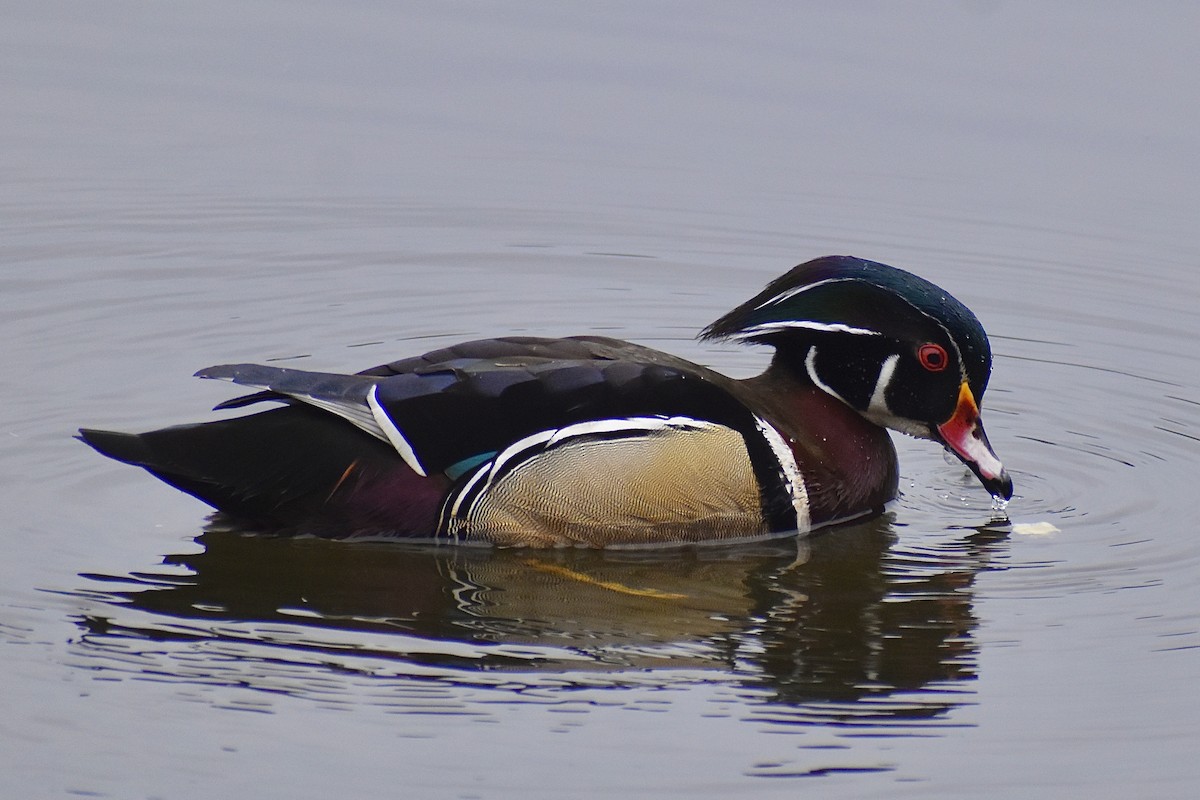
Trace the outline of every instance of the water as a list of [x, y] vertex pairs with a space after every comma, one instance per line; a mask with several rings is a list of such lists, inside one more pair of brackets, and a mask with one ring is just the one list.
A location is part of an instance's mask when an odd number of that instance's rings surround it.
[[[186, 797], [377, 795], [448, 798], [821, 796], [826, 797], [1193, 797], [1200, 783], [1200, 539], [1195, 535], [1194, 476], [1200, 463], [1198, 162], [1192, 33], [1200, 20], [1191, 8], [1092, 6], [1088, 15], [1015, 3], [828, 9], [638, 6], [375, 8], [318, 3], [254, 6], [106, 4], [8, 9], [0, 35], [0, 325], [3, 329], [0, 484], [5, 559], [0, 560], [1, 767], [12, 796]], [[763, 354], [735, 346], [701, 347], [692, 334], [798, 261], [842, 251], [911, 269], [953, 291], [991, 332], [997, 361], [985, 405], [989, 436], [1014, 477], [1018, 496], [998, 510], [969, 474], [926, 443], [900, 440], [903, 495], [884, 516], [810, 541], [660, 553], [519, 553], [259, 539], [207, 527], [204, 507], [134, 470], [102, 460], [69, 437], [79, 424], [135, 430], [202, 418], [229, 390], [188, 376], [207, 364], [257, 361], [354, 370], [469, 336], [604, 333], [661, 347], [740, 376], [762, 367]]]

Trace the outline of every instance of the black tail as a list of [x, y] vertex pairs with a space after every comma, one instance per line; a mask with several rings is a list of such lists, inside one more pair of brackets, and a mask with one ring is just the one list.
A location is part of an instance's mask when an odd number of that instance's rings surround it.
[[397, 460], [394, 450], [337, 417], [309, 407], [296, 405], [227, 420], [178, 426], [137, 434], [81, 428], [78, 438], [102, 454], [119, 461], [141, 467], [167, 483], [228, 514], [272, 528], [288, 527], [320, 513], [320, 506], [344, 478], [351, 466], [388, 465]]
[[144, 442], [143, 435], [85, 428], [81, 428], [77, 437], [103, 455], [122, 462], [140, 466], [148, 466], [153, 463], [151, 452]]

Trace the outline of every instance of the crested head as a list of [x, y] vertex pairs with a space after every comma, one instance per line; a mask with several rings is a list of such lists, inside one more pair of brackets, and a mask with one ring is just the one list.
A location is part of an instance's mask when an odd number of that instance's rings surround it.
[[[770, 283], [762, 292], [709, 325], [701, 334], [702, 339], [732, 339], [772, 345], [776, 348], [775, 367], [788, 370], [855, 409], [872, 422], [910, 434], [941, 441], [969, 465], [995, 494], [1011, 494], [1011, 484], [983, 435], [977, 412], [991, 373], [991, 348], [981, 323], [969, 309], [942, 288], [914, 274], [885, 264], [847, 256], [828, 256], [803, 263]], [[982, 450], [973, 442], [984, 441]]]
[[982, 396], [990, 375], [991, 351], [987, 336], [977, 318], [966, 306], [937, 285], [910, 272], [881, 263], [848, 256], [824, 256], [799, 265], [767, 285], [763, 291], [706, 327], [699, 337], [705, 340], [732, 339], [773, 345], [779, 348], [812, 340], [815, 334], [844, 334], [863, 337], [877, 336], [896, 341], [927, 340], [935, 328], [943, 333], [953, 346], [965, 376], [977, 396]]

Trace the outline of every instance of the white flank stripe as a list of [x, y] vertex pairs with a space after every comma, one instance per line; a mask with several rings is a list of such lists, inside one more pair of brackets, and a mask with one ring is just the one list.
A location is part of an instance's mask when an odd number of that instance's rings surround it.
[[458, 518], [462, 503], [465, 497], [471, 493], [474, 486], [477, 482], [486, 478], [490, 478], [491, 470], [478, 470], [463, 487], [458, 493], [450, 509], [449, 515], [453, 520]]
[[811, 525], [807, 492], [800, 470], [791, 448], [778, 431], [763, 419], [756, 416], [755, 423], [771, 448], [782, 470], [796, 515], [797, 529], [802, 532], [808, 530]]
[[887, 357], [882, 364], [873, 392], [868, 405], [868, 412], [883, 416], [891, 416], [892, 413], [887, 405], [886, 398], [886, 391], [891, 381], [899, 359], [899, 354], [894, 354]]
[[485, 481], [484, 486], [474, 493], [474, 499], [465, 513], [471, 514], [475, 502], [485, 496], [493, 481], [508, 461], [518, 458], [526, 451], [540, 446], [551, 447], [569, 439], [582, 436], [628, 431], [633, 432], [645, 432], [670, 429], [701, 429], [718, 426], [714, 423], [681, 416], [671, 417], [638, 417], [597, 420], [572, 424], [559, 429], [541, 431], [522, 438], [504, 449], [496, 456], [486, 470], [480, 470], [464, 485], [450, 509], [450, 517], [459, 518], [464, 499], [471, 494], [474, 487], [480, 480]]
[[554, 429], [535, 433], [518, 440], [504, 450], [493, 460], [487, 473], [489, 480], [497, 473], [506, 462], [525, 450], [550, 442], [559, 431]]
[[481, 480], [485, 480], [485, 485], [477, 492], [467, 513], [469, 514], [475, 503], [486, 494], [489, 487], [502, 466], [523, 451], [547, 442], [556, 434], [557, 430], [548, 430], [529, 435], [515, 442], [497, 455], [486, 470], [478, 470], [459, 492], [450, 510], [451, 516], [455, 518], [459, 517], [463, 501], [472, 492], [474, 485]]
[[372, 386], [367, 396], [367, 403], [375, 421], [389, 441], [398, 452], [404, 461], [419, 475], [423, 477], [428, 475], [420, 463], [411, 445], [387, 414], [386, 410], [380, 404], [377, 397], [378, 384]]
[[715, 423], [679, 416], [674, 417], [639, 417], [599, 420], [573, 424], [558, 430], [549, 441], [550, 446], [572, 437], [625, 431], [650, 431], [674, 428], [699, 429], [715, 427]]

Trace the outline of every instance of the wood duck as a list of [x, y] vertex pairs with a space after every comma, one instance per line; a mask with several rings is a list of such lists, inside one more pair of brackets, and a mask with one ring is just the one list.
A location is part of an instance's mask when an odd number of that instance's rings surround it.
[[216, 406], [225, 410], [273, 400], [285, 406], [235, 418], [132, 434], [82, 429], [79, 438], [106, 456], [138, 466], [244, 524], [278, 533], [346, 537], [402, 537], [511, 546], [620, 546], [737, 540], [801, 532], [878, 512], [898, 493], [897, 457], [886, 428], [940, 443], [969, 467], [993, 496], [1010, 498], [1013, 484], [985, 436], [979, 409], [989, 377], [992, 356], [985, 331], [970, 310], [939, 287], [899, 268], [847, 256], [828, 256], [799, 265], [702, 331], [703, 340], [733, 340], [774, 346], [771, 365], [759, 376], [739, 381], [670, 354], [612, 338], [588, 336], [561, 338], [510, 337], [471, 341], [348, 375], [246, 364], [209, 367], [196, 374], [260, 390]]

